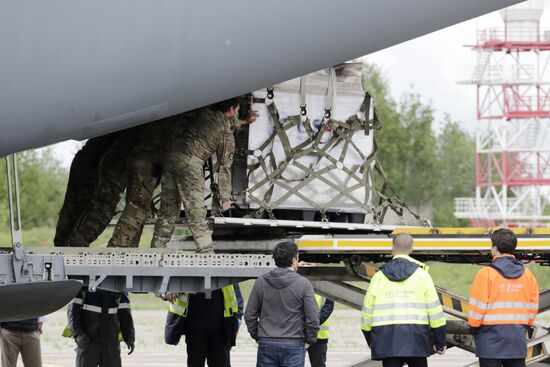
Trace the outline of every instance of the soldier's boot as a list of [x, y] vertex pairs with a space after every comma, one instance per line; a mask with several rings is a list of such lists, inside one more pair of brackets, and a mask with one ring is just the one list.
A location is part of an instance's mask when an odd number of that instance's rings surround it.
[[155, 232], [151, 241], [151, 248], [165, 248], [167, 247], [167, 243], [169, 242], [171, 238], [171, 234], [167, 235], [162, 234]]
[[194, 240], [197, 247], [196, 253], [201, 254], [214, 254], [214, 248], [211, 234], [210, 230], [199, 234], [193, 231], [190, 226], [191, 232], [192, 230]]

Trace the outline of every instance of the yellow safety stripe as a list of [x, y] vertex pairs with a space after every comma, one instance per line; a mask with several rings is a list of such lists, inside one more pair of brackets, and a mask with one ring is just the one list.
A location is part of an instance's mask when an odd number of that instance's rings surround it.
[[[414, 245], [415, 250], [440, 248], [443, 249], [461, 249], [459, 248], [470, 249], [489, 250], [491, 245], [490, 239], [465, 239], [461, 238], [451, 239], [444, 239], [434, 238], [430, 239], [416, 238]], [[344, 247], [351, 247], [390, 250], [392, 245], [392, 239], [387, 239], [351, 240], [335, 240], [335, 248]], [[520, 239], [518, 241], [518, 248], [535, 248], [546, 247], [550, 249], [550, 239]]]
[[299, 247], [332, 247], [334, 243], [333, 240], [316, 240], [314, 241], [298, 241], [297, 243]]
[[[357, 239], [336, 239], [328, 241], [326, 240], [304, 239], [297, 242], [299, 248], [310, 251], [316, 248], [323, 249], [329, 248], [350, 250], [354, 249], [363, 250], [385, 250], [390, 251], [392, 246], [392, 238], [382, 238], [378, 239], [374, 238], [364, 239], [359, 238]], [[433, 250], [437, 249], [446, 250], [472, 250], [489, 251], [491, 244], [490, 238], [484, 237], [482, 238], [415, 238], [414, 246], [415, 250]], [[517, 249], [545, 249], [550, 250], [550, 238], [523, 238], [519, 237]]]
[[464, 298], [460, 296], [449, 293], [445, 290], [436, 288], [437, 293], [441, 303], [444, 308], [448, 311], [454, 311], [453, 314], [463, 319], [467, 319], [467, 314], [469, 309], [469, 305], [468, 301]]
[[[483, 235], [488, 234], [500, 228], [497, 227], [493, 228], [444, 228], [446, 227], [439, 228], [417, 227], [406, 227], [402, 228], [396, 228], [392, 233], [392, 235], [405, 232], [414, 235], [427, 235], [431, 234], [452, 235]], [[517, 235], [533, 234], [538, 235], [546, 235], [550, 234], [550, 228], [507, 228]]]
[[[532, 339], [527, 341], [527, 355], [526, 359], [527, 365], [531, 364], [529, 362], [536, 359], [537, 360], [541, 360], [541, 356], [545, 355], [547, 356], [549, 352], [545, 347], [547, 341], [544, 340], [540, 341], [535, 341]], [[540, 338], [543, 335], [539, 335]], [[530, 338], [534, 338], [531, 335]]]

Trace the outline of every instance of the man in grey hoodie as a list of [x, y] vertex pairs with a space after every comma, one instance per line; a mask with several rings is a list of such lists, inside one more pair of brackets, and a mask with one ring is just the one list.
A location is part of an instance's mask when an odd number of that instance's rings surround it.
[[305, 352], [308, 346], [315, 343], [319, 327], [319, 309], [316, 302], [313, 287], [307, 279], [297, 274], [298, 264], [298, 246], [293, 242], [283, 242], [276, 245], [273, 251], [273, 255], [277, 268], [262, 276], [257, 279], [251, 292], [244, 316], [250, 336], [258, 342], [257, 367], [303, 367], [305, 363]]

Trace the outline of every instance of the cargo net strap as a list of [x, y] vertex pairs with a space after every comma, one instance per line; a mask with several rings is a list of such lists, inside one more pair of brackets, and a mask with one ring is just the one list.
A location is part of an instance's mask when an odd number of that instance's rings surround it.
[[[366, 93], [359, 112], [343, 121], [332, 119], [331, 115], [334, 87], [329, 86], [324, 116], [317, 132], [313, 131], [307, 115], [307, 108], [304, 97], [305, 81], [301, 79], [301, 110], [299, 115], [291, 116], [282, 121], [274, 100], [274, 88], [268, 87], [266, 99], [255, 98], [253, 102], [266, 104], [274, 124], [274, 131], [257, 150], [246, 152], [254, 157], [254, 163], [248, 165], [248, 182], [251, 182], [250, 177], [256, 170], [263, 170], [263, 179], [248, 188], [248, 199], [259, 206], [253, 216], [260, 218], [266, 211], [270, 219], [275, 219], [273, 212], [294, 194], [320, 213], [323, 221], [327, 221], [326, 212], [343, 198], [348, 200], [368, 214], [372, 214], [374, 222], [382, 223], [388, 208], [392, 209], [402, 220], [405, 209], [423, 225], [427, 224], [420, 216], [409, 209], [402, 199], [395, 195], [382, 166], [375, 159], [377, 148], [375, 140], [371, 154], [365, 155], [352, 140], [353, 134], [363, 133], [368, 135], [372, 129], [381, 129], [374, 105], [373, 118], [369, 119], [372, 98], [370, 94]], [[334, 195], [329, 201], [321, 204], [300, 191], [314, 180], [319, 180], [333, 189]], [[299, 125], [307, 132], [307, 139], [292, 147], [287, 132]], [[327, 178], [327, 173], [336, 170], [344, 171], [348, 178], [345, 185], [338, 184]], [[352, 151], [361, 158], [362, 164], [350, 167], [343, 164], [347, 153]], [[304, 175], [301, 179], [285, 179], [285, 172], [291, 165], [303, 171]], [[278, 162], [273, 151], [275, 139], [279, 139], [285, 154], [285, 159]], [[298, 160], [305, 156], [316, 157], [314, 164], [306, 165]], [[276, 186], [280, 187], [286, 192], [275, 200], [271, 200]], [[364, 200], [360, 200], [352, 193], [360, 188], [365, 190]], [[342, 152], [336, 157], [330, 154], [333, 149], [343, 143]], [[375, 172], [381, 180], [378, 189], [371, 183]], [[329, 142], [321, 142], [324, 132], [332, 132]], [[332, 73], [330, 85], [335, 86], [335, 75]], [[330, 163], [317, 167], [324, 158]]]

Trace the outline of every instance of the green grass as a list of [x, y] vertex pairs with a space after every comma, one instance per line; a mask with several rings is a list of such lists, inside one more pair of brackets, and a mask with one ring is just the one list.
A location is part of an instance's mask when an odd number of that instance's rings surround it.
[[[53, 246], [53, 240], [55, 229], [46, 227], [38, 227], [40, 228], [23, 229], [23, 243], [27, 246], [31, 247], [42, 246]], [[11, 235], [9, 229], [3, 228], [0, 231], [0, 247], [11, 247]]]
[[[23, 242], [26, 247], [30, 247], [53, 246], [53, 240], [55, 233], [55, 228], [43, 227], [36, 227], [38, 228], [23, 229]], [[114, 227], [108, 227], [91, 245], [92, 248], [105, 247], [113, 232]], [[140, 242], [140, 248], [149, 247], [153, 234], [153, 228], [149, 226], [144, 229]], [[4, 229], [5, 230], [0, 230], [0, 247], [11, 247], [11, 237], [10, 232]]]
[[[430, 269], [430, 273], [436, 285], [453, 291], [461, 295], [469, 296], [470, 286], [477, 272], [482, 267], [478, 265], [457, 264], [435, 263], [429, 263]], [[540, 289], [550, 288], [550, 268], [533, 264], [529, 264], [528, 267], [534, 274], [539, 284]]]

